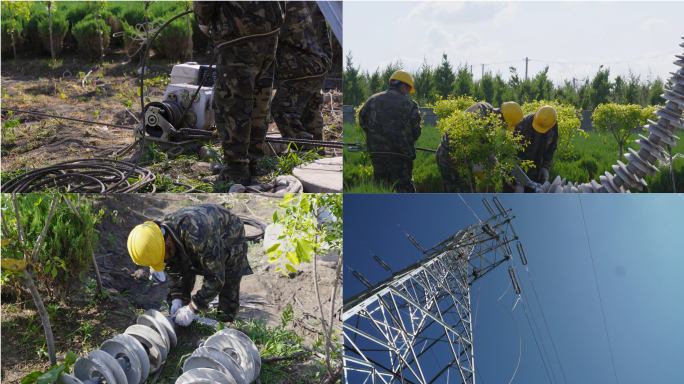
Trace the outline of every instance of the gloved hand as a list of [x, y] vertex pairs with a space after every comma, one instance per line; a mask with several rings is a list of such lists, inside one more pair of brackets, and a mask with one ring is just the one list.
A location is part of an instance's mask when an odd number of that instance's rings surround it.
[[172, 304], [170, 312], [170, 316], [173, 317], [174, 317], [177, 311], [182, 308], [182, 303], [181, 299], [174, 299], [172, 302]]
[[186, 326], [190, 325], [193, 320], [194, 320], [195, 314], [192, 310], [189, 305], [188, 306], [184, 306], [178, 310], [178, 311], [175, 315], [174, 319], [176, 324], [186, 327]]
[[514, 190], [515, 193], [524, 193], [524, 187], [523, 185], [519, 183], [520, 184], [516, 184]]
[[547, 181], [549, 180], [549, 173], [548, 168], [544, 167], [542, 167], [539, 172], [539, 179], [542, 184]]

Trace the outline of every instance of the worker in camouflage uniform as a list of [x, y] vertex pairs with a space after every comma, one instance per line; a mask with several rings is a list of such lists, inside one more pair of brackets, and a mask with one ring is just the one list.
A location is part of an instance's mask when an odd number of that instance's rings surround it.
[[[448, 135], [445, 132], [435, 155], [437, 164], [443, 179], [444, 193], [471, 193], [476, 191], [476, 187], [471, 180], [463, 178], [458, 172], [458, 160], [452, 158]], [[523, 119], [523, 112], [520, 106], [514, 102], [506, 102], [502, 104], [500, 108], [494, 108], [491, 104], [484, 102], [477, 102], [464, 111], [474, 113], [482, 117], [487, 117], [491, 115], [498, 115], [504, 124], [511, 130]], [[475, 174], [478, 179], [483, 179], [488, 176], [481, 169], [483, 165], [479, 164], [473, 167]]]
[[371, 96], [364, 104], [359, 113], [359, 124], [366, 134], [367, 149], [373, 166], [375, 182], [383, 184], [388, 188], [394, 185], [395, 192], [402, 193], [416, 193], [412, 174], [413, 162], [416, 157], [416, 151], [414, 145], [422, 133], [421, 120], [418, 104], [407, 95], [415, 92], [412, 76], [407, 72], [400, 70], [394, 73], [390, 79], [390, 88], [386, 91]]
[[[533, 114], [529, 114], [524, 117], [520, 123], [516, 125], [515, 132], [523, 136], [525, 142], [529, 143], [524, 150], [519, 152], [517, 156], [522, 160], [532, 160], [535, 167], [528, 170], [527, 174], [530, 179], [541, 184], [545, 183], [549, 178], [549, 170], [552, 164], [554, 155], [557, 148], [557, 143], [559, 135], [557, 120], [557, 113], [554, 107], [546, 105], [540, 108]], [[503, 186], [503, 192], [524, 192], [524, 187], [519, 184], [512, 187], [504, 181]]]
[[[198, 310], [207, 309], [212, 300], [219, 296], [218, 308], [220, 320], [229, 322], [233, 321], [239, 310], [239, 289], [242, 276], [253, 274], [248, 261], [244, 225], [238, 216], [221, 206], [214, 204], [199, 204], [183, 208], [156, 221], [148, 221], [135, 227], [129, 235], [127, 244], [129, 253], [133, 261], [138, 265], [151, 267], [155, 271], [167, 271], [170, 278], [170, 288], [167, 300], [172, 303], [170, 314], [180, 326], [189, 326]], [[203, 276], [203, 284], [200, 290], [191, 296], [197, 274]]]
[[226, 166], [217, 179], [245, 185], [251, 184], [251, 174], [258, 172], [257, 163], [264, 158], [263, 145], [267, 130], [267, 117], [275, 67], [274, 62], [279, 30], [283, 22], [283, 15], [279, 2], [239, 1], [195, 1], [194, 6], [194, 13], [201, 30], [213, 40], [218, 55], [216, 67], [216, 80], [214, 86], [214, 109], [217, 132], [222, 144]]
[[276, 56], [276, 65], [275, 79], [277, 90], [271, 103], [271, 115], [283, 137], [291, 138], [323, 140], [323, 132], [324, 122], [321, 110], [323, 99], [322, 88], [328, 71], [332, 64], [332, 52], [331, 37], [324, 17], [317, 3], [304, 1], [287, 1], [285, 8], [285, 19], [280, 31]]

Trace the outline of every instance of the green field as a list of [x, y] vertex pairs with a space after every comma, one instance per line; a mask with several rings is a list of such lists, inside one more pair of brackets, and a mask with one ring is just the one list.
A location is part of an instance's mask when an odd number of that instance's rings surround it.
[[[556, 158], [550, 172], [550, 180], [558, 175], [570, 181], [583, 183], [595, 180], [600, 183], [599, 176], [608, 171], [614, 174], [612, 165], [617, 164], [620, 149], [614, 141], [608, 140], [605, 144], [596, 132], [588, 132], [588, 138], [577, 136], [572, 142], [574, 154], [562, 159]], [[345, 148], [343, 160], [344, 164], [344, 193], [386, 193], [391, 191], [373, 185], [372, 168], [369, 155], [350, 152]], [[443, 192], [441, 176], [435, 161], [434, 153], [419, 150], [414, 165], [413, 174], [417, 192], [422, 193], [430, 192], [435, 193]], [[663, 168], [663, 172], [656, 173], [656, 179], [649, 176], [643, 178], [649, 186], [643, 192], [672, 192], [669, 170]], [[437, 149], [441, 137], [436, 127], [425, 125], [421, 136], [415, 146], [424, 148]], [[345, 142], [363, 142], [364, 134], [357, 125], [343, 124]], [[674, 160], [676, 188], [678, 192], [684, 191], [684, 158], [678, 158]], [[684, 155], [684, 147], [674, 147], [672, 152]], [[632, 142], [627, 146], [638, 151], [641, 147]], [[639, 139], [638, 135], [634, 134], [632, 140]], [[501, 191], [498, 184], [496, 193]], [[631, 192], [639, 192], [635, 188]], [[647, 136], [648, 132], [641, 134]], [[626, 164], [626, 160], [621, 161]]]

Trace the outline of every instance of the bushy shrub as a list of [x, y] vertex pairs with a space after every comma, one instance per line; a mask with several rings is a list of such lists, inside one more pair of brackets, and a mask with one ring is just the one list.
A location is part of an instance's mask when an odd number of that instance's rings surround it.
[[445, 100], [441, 100], [437, 102], [432, 106], [434, 109], [434, 113], [441, 119], [447, 118], [455, 112], [460, 111], [465, 111], [469, 107], [476, 103], [478, 101], [470, 96], [464, 95], [459, 97], [450, 96]]
[[[53, 13], [52, 18], [52, 36], [55, 55], [57, 55], [62, 52], [64, 39], [68, 31], [69, 25], [63, 15], [59, 14]], [[41, 39], [43, 49], [50, 53], [50, 41], [49, 19], [47, 17], [39, 23], [38, 28], [39, 35]]]
[[[96, 59], [100, 59], [100, 40], [98, 36], [98, 27], [95, 18], [91, 13], [72, 27], [72, 33], [78, 42], [79, 49], [84, 52], [92, 58]], [[100, 19], [100, 27], [102, 30], [102, 42], [105, 55], [109, 47], [111, 28]]]
[[[97, 236], [95, 226], [101, 219], [102, 212], [96, 213], [90, 201], [83, 200], [78, 209], [82, 220], [77, 217], [65, 202], [61, 202], [57, 207], [50, 223], [42, 249], [33, 268], [36, 275], [48, 292], [49, 296], [53, 298], [66, 296], [74, 285], [83, 280], [85, 274], [92, 265], [92, 251], [91, 246], [97, 246]], [[52, 200], [52, 194], [27, 193], [18, 195], [19, 209], [27, 243], [33, 245], [36, 241], [45, 224]], [[6, 221], [13, 222], [15, 217], [12, 206], [8, 203], [9, 195], [2, 194], [3, 204], [7, 209], [3, 211]]]
[[[186, 20], [182, 17], [175, 20], [160, 31], [152, 46], [156, 52], [172, 60], [177, 60], [181, 61], [190, 55], [187, 32], [188, 33]], [[174, 16], [173, 14], [168, 14], [163, 20], [167, 20]]]
[[32, 48], [36, 49], [40, 49], [42, 46], [42, 41], [39, 30], [39, 26], [41, 22], [48, 20], [48, 16], [47, 12], [43, 6], [38, 8], [32, 7], [32, 11], [29, 19], [26, 23], [24, 27], [24, 32], [25, 40]]
[[[0, 18], [1, 22], [0, 25], [2, 37], [1, 46], [2, 53], [6, 53], [12, 52], [12, 37], [10, 33], [11, 25], [10, 12], [3, 7]], [[25, 17], [15, 15], [14, 18], [15, 21], [14, 34], [15, 41], [18, 47], [23, 40], [25, 26], [28, 21]]]

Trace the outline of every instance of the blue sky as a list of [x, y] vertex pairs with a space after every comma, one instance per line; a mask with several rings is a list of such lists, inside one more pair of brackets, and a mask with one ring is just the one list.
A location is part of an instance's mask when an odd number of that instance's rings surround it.
[[[401, 59], [408, 70], [418, 69], [425, 58], [433, 66], [441, 62], [442, 53], [446, 52], [454, 68], [460, 63], [472, 64], [475, 79], [480, 79], [482, 71], [481, 63], [488, 64], [484, 69], [495, 74], [500, 71], [507, 80], [510, 66], [515, 66], [519, 75], [525, 76], [525, 57], [536, 60], [529, 63], [530, 77], [545, 68], [548, 61], [566, 64], [549, 63], [551, 80], [593, 77], [601, 63], [611, 62], [611, 76], [626, 74], [630, 68], [644, 79], [652, 72], [653, 76], [668, 77], [668, 72], [676, 69], [672, 63], [675, 59], [674, 54], [658, 56], [676, 51], [681, 54], [680, 37], [684, 36], [681, 19], [684, 12], [684, 2], [484, 2], [457, 2], [451, 1], [429, 2], [370, 2], [344, 1], [344, 24], [345, 56], [351, 49], [354, 64], [372, 72], [378, 67], [383, 68], [390, 62]], [[614, 62], [657, 56], [650, 59], [621, 63]]]
[[[581, 197], [619, 383], [681, 383], [684, 372], [682, 361], [684, 354], [684, 303], [681, 295], [684, 288], [684, 195], [650, 195], [634, 194], [617, 196], [585, 195]], [[526, 251], [530, 273], [568, 383], [613, 383], [615, 379], [578, 195], [506, 195], [500, 198], [506, 208], [513, 208], [515, 229]], [[396, 271], [411, 264], [421, 255], [406, 239], [404, 229], [426, 249], [477, 220], [457, 194], [396, 194], [378, 195], [346, 194], [344, 200], [345, 219], [344, 248], [344, 298], [362, 291], [365, 287], [351, 275], [351, 269], [361, 272], [364, 277], [375, 283], [390, 276], [372, 258], [362, 242]], [[511, 283], [506, 268], [502, 265], [482, 279], [474, 341], [475, 364], [483, 379], [480, 383], [508, 383], [516, 367], [519, 351], [519, 340], [515, 325], [509, 314], [497, 301]], [[522, 307], [519, 303], [513, 312], [522, 336], [522, 358], [513, 383], [545, 383], [549, 381]], [[525, 304], [536, 320], [553, 367], [552, 382], [565, 383], [527, 275], [513, 249], [519, 278], [527, 299]], [[461, 195], [481, 220], [489, 216], [479, 195]], [[500, 302], [510, 305], [515, 298], [510, 289]], [[471, 289], [473, 309], [478, 301], [477, 282]], [[401, 229], [386, 210], [401, 224]]]

